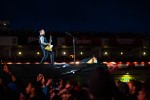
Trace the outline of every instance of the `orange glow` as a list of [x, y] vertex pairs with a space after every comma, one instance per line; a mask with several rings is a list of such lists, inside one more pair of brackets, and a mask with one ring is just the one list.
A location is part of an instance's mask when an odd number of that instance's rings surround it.
[[131, 62], [127, 62], [125, 63], [129, 65], [130, 63]]
[[146, 62], [141, 62], [141, 64], [144, 64]]
[[119, 64], [122, 64], [122, 62], [119, 62]]

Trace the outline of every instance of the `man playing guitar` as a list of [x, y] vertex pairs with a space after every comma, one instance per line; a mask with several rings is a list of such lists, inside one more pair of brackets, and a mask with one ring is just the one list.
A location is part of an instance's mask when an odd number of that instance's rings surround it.
[[43, 53], [43, 55], [42, 59], [40, 63], [41, 64], [45, 61], [47, 60], [49, 54], [50, 56], [51, 65], [52, 64], [54, 64], [54, 54], [52, 50], [53, 45], [51, 45], [52, 40], [52, 36], [50, 36], [49, 44], [46, 38], [45, 37], [45, 33], [44, 29], [42, 29], [38, 32], [40, 33], [39, 40], [40, 46]]

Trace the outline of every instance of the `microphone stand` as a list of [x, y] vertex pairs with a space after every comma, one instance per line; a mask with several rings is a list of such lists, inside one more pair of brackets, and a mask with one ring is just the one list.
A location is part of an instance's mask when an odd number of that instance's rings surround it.
[[75, 49], [75, 37], [69, 33], [67, 32], [66, 32], [68, 35], [72, 37], [73, 41], [73, 47], [74, 59], [74, 65], [75, 63], [76, 52]]

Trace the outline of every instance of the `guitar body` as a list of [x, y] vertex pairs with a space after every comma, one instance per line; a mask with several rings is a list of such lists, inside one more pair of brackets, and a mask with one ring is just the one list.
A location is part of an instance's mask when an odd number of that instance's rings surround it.
[[50, 34], [49, 45], [48, 44], [45, 48], [45, 50], [49, 51], [53, 51], [52, 50], [53, 45], [51, 45], [52, 40], [52, 36]]
[[49, 51], [53, 51], [52, 50], [53, 45], [49, 45], [45, 47], [45, 50]]

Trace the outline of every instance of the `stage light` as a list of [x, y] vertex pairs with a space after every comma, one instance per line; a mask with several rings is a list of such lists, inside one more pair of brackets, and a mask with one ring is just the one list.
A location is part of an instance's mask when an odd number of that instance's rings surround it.
[[49, 62], [45, 62], [42, 64], [49, 64]]
[[128, 82], [133, 79], [135, 78], [131, 75], [130, 76], [128, 72], [128, 75], [126, 72], [126, 75], [122, 75], [119, 79], [120, 79], [120, 81], [124, 82]]
[[122, 62], [119, 62], [119, 64], [122, 64]]
[[16, 64], [23, 64], [21, 62], [17, 62]]
[[26, 62], [25, 64], [30, 64], [30, 62]]
[[14, 64], [12, 62], [8, 62], [7, 64]]
[[41, 64], [38, 62], [34, 62], [34, 64]]
[[80, 64], [80, 62], [78, 61], [76, 61], [75, 64]]
[[126, 64], [130, 65], [130, 62], [126, 62]]
[[71, 70], [71, 71], [69, 72], [74, 74], [75, 72], [76, 71], [78, 70]]
[[141, 62], [141, 64], [144, 64], [146, 62]]
[[69, 64], [65, 64], [64, 63], [63, 68], [66, 67], [71, 66]]

